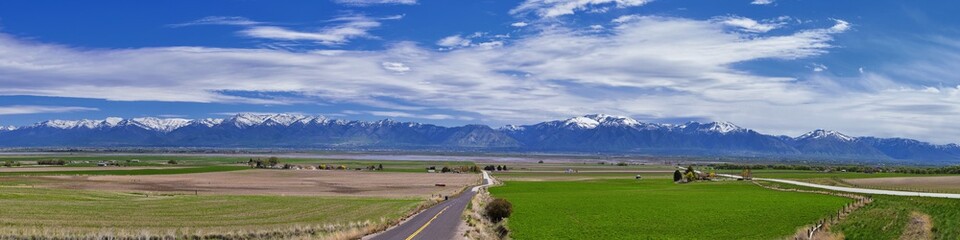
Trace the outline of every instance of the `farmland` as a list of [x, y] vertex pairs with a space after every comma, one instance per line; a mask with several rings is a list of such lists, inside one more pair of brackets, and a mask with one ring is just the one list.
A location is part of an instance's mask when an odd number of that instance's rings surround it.
[[930, 192], [960, 193], [960, 176], [934, 176], [930, 177], [903, 177], [883, 178], [855, 179], [845, 180], [846, 183], [857, 186], [864, 187], [882, 189], [903, 189], [918, 190]]
[[[802, 170], [752, 170], [753, 177], [764, 178], [792, 179], [799, 180], [834, 178], [846, 179], [877, 178], [896, 177], [925, 176], [940, 176], [942, 175], [924, 174], [890, 173], [869, 173], [847, 172], [825, 172]], [[737, 175], [741, 174], [741, 170], [719, 170], [718, 173], [736, 174]]]
[[[45, 156], [0, 156], [0, 162], [15, 161], [20, 166], [0, 168], [0, 236], [92, 237], [103, 236], [135, 237], [142, 236], [162, 236], [178, 238], [209, 237], [325, 237], [352, 238], [393, 223], [431, 201], [438, 195], [450, 195], [478, 182], [477, 174], [454, 174], [426, 173], [425, 167], [457, 167], [473, 163], [453, 161], [391, 161], [293, 158], [281, 159], [281, 163], [307, 166], [334, 165], [338, 170], [309, 170], [253, 169], [245, 164], [250, 157], [216, 156]], [[37, 162], [63, 159], [66, 165], [40, 166]], [[383, 170], [354, 170], [383, 165]], [[101, 162], [109, 162], [112, 166], [98, 167]]]
[[[916, 239], [916, 237], [908, 237], [902, 238], [910, 225], [916, 223], [913, 218], [916, 214], [929, 216], [931, 226], [930, 233], [933, 239], [960, 239], [960, 200], [954, 199], [915, 197], [907, 197], [874, 195], [872, 203], [852, 213], [849, 217], [829, 231], [843, 235], [848, 239], [862, 239], [866, 240], [883, 239]], [[767, 185], [772, 185], [783, 188], [810, 189], [805, 187], [779, 183], [763, 183]]]
[[489, 189], [493, 196], [507, 199], [514, 204], [514, 215], [508, 221], [513, 239], [628, 239], [661, 238], [694, 239], [774, 239], [792, 235], [798, 227], [809, 224], [834, 212], [851, 200], [844, 198], [822, 195], [771, 191], [747, 183], [734, 181], [675, 184], [667, 179], [634, 180], [630, 179], [598, 179], [579, 181], [509, 181], [502, 186]]
[[207, 234], [237, 234], [283, 232], [297, 228], [304, 230], [316, 230], [320, 235], [347, 229], [351, 223], [373, 224], [389, 219], [395, 219], [411, 210], [421, 202], [416, 199], [353, 198], [328, 198], [281, 196], [247, 196], [177, 195], [155, 196], [114, 192], [32, 188], [4, 188], [0, 193], [0, 206], [4, 207], [0, 214], [0, 235], [43, 236], [75, 236], [108, 235], [131, 236], [153, 235], [182, 236], [203, 236]]

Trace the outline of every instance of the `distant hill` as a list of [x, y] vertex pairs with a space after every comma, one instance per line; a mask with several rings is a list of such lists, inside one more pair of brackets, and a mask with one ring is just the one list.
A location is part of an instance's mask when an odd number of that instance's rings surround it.
[[44, 121], [30, 126], [0, 128], [0, 146], [5, 147], [237, 147], [260, 148], [328, 148], [455, 149], [593, 153], [597, 152], [659, 154], [702, 156], [747, 156], [828, 159], [839, 159], [943, 165], [960, 163], [960, 146], [955, 144], [937, 145], [909, 139], [894, 138], [852, 137], [834, 131], [816, 130], [797, 137], [767, 135], [726, 122], [671, 124], [645, 123], [630, 118], [597, 114], [521, 126], [510, 125], [496, 129], [483, 125], [470, 125], [455, 127], [446, 127], [420, 123], [385, 120], [371, 122], [330, 119], [322, 116], [240, 114], [224, 119], [174, 119], [144, 118], [65, 121], [61, 120]]

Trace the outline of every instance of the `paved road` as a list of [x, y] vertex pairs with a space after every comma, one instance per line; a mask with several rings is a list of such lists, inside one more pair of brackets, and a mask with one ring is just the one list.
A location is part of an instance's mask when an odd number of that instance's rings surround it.
[[484, 185], [474, 187], [470, 190], [464, 192], [458, 196], [438, 204], [422, 212], [394, 227], [384, 232], [366, 237], [363, 239], [378, 240], [402, 240], [425, 239], [435, 240], [452, 239], [457, 239], [458, 227], [462, 220], [461, 216], [467, 205], [476, 194], [479, 188], [492, 184], [489, 174], [483, 170]]
[[[867, 194], [885, 195], [904, 196], [934, 197], [941, 198], [945, 198], [960, 199], [960, 194], [937, 193], [902, 191], [884, 190], [861, 188], [857, 188], [833, 186], [810, 183], [798, 181], [778, 179], [762, 178], [753, 178], [753, 180], [758, 180], [783, 183], [808, 187], [824, 189], [836, 191], [856, 193]], [[718, 176], [734, 178], [740, 178], [742, 176], [726, 174], [717, 174]]]

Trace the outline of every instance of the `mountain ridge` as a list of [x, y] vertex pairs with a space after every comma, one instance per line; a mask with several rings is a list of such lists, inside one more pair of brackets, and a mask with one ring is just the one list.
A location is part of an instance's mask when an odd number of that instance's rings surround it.
[[628, 117], [599, 114], [593, 114], [527, 125], [508, 125], [494, 129], [485, 125], [471, 125], [448, 127], [412, 122], [401, 122], [387, 119], [375, 121], [350, 121], [317, 116], [290, 114], [258, 114], [243, 113], [220, 119], [213, 118], [195, 119], [145, 117], [125, 119], [112, 117], [100, 120], [50, 120], [23, 127], [0, 127], [0, 147], [70, 146], [75, 147], [226, 147], [359, 148], [382, 148], [503, 149], [515, 151], [576, 152], [608, 152], [719, 156], [785, 156], [801, 158], [846, 159], [942, 164], [960, 164], [960, 146], [953, 144], [938, 145], [911, 139], [899, 138], [854, 137], [834, 131], [817, 129], [797, 137], [767, 135], [727, 122], [690, 122], [679, 124], [645, 123]]

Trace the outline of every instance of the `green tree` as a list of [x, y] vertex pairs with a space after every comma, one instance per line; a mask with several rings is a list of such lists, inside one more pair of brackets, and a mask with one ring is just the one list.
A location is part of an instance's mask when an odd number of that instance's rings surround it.
[[500, 198], [496, 198], [487, 205], [485, 209], [486, 216], [491, 222], [497, 223], [504, 219], [509, 217], [512, 213], [512, 204], [505, 199]]
[[270, 166], [275, 166], [279, 164], [280, 162], [279, 158], [275, 157], [271, 157], [268, 160], [268, 164], [269, 162]]

